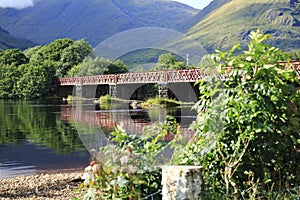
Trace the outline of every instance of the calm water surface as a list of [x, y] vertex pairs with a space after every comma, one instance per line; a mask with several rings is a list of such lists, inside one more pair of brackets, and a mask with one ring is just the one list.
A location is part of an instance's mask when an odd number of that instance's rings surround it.
[[[88, 129], [96, 132], [100, 130], [105, 132], [113, 130], [115, 125], [122, 123], [126, 131], [132, 133], [140, 134], [144, 127], [154, 121], [158, 121], [165, 113], [159, 114], [155, 111], [138, 109], [129, 111], [128, 107], [108, 110], [102, 110], [93, 104], [92, 101], [81, 103], [80, 107], [56, 101], [12, 101], [0, 100], [0, 178], [11, 177], [19, 175], [25, 175], [34, 174], [38, 172], [52, 170], [61, 170], [79, 168], [83, 168], [88, 164], [90, 157], [85, 140], [87, 134], [89, 140], [94, 140], [93, 136], [82, 132]], [[181, 109], [169, 110], [167, 114], [172, 114], [184, 126], [192, 122], [195, 118], [195, 113], [191, 112], [189, 107], [185, 110]], [[82, 129], [83, 125], [86, 128]]]
[[0, 178], [9, 177], [19, 175], [24, 175], [33, 174], [39, 171], [68, 169], [82, 167], [86, 166], [89, 159], [89, 155], [78, 136], [77, 131], [72, 124], [68, 121], [61, 119], [61, 109], [62, 105], [60, 103], [41, 101], [8, 101], [0, 100]]

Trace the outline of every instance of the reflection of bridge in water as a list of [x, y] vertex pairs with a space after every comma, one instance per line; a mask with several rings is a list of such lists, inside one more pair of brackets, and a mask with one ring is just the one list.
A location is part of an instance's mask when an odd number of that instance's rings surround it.
[[[105, 110], [96, 111], [88, 110], [79, 110], [75, 109], [72, 105], [65, 105], [61, 107], [61, 119], [63, 120], [86, 125], [96, 127], [106, 132], [110, 132], [115, 130], [115, 126], [122, 124], [127, 133], [141, 135], [145, 127], [156, 122], [151, 120], [146, 112], [142, 110], [123, 110], [119, 111]], [[192, 138], [195, 131], [189, 129], [187, 125], [183, 125], [185, 126], [180, 127], [180, 131], [183, 136], [188, 139]]]

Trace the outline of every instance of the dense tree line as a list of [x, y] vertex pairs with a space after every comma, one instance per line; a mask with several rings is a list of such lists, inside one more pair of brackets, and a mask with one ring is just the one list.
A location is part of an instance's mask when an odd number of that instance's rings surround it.
[[0, 98], [4, 99], [11, 98], [38, 98], [51, 95], [53, 93], [54, 85], [54, 79], [59, 77], [72, 76], [80, 76], [100, 74], [120, 73], [127, 72], [128, 68], [119, 60], [112, 62], [103, 58], [93, 57], [89, 57], [92, 53], [92, 47], [86, 41], [82, 39], [74, 41], [68, 38], [63, 39], [59, 39], [49, 44], [42, 46], [36, 46], [23, 51], [18, 49], [0, 50]]
[[79, 76], [87, 76], [105, 74], [110, 74], [125, 73], [129, 71], [127, 66], [120, 60], [115, 60], [117, 61], [112, 62], [109, 60], [104, 58], [94, 57], [96, 58], [90, 57], [86, 57], [83, 61], [83, 62], [78, 65], [74, 66], [68, 73], [69, 78], [70, 77]]

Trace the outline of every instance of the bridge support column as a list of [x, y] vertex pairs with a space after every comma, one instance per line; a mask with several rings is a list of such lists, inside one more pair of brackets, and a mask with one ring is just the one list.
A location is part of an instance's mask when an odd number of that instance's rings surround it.
[[116, 84], [110, 84], [109, 87], [109, 94], [110, 96], [115, 98], [116, 96], [117, 98], [117, 88]]
[[165, 83], [158, 83], [158, 88], [159, 98], [168, 98], [168, 88], [167, 83], [163, 82]]
[[79, 98], [82, 98], [83, 96], [83, 90], [82, 85], [75, 85], [75, 89], [74, 87], [75, 91], [75, 96]]

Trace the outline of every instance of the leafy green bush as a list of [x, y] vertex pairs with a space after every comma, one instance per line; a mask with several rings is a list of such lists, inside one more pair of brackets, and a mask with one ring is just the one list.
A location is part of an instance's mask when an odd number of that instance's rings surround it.
[[[142, 136], [138, 136], [133, 134], [127, 134], [121, 126], [117, 126], [114, 132], [110, 133], [109, 136], [110, 140], [106, 146], [100, 148], [100, 152], [96, 155], [98, 161], [91, 166], [87, 167], [83, 177], [85, 180], [81, 187], [81, 191], [86, 191], [83, 199], [140, 199], [157, 192], [161, 189], [161, 171], [160, 166], [164, 161], [163, 151], [167, 148], [174, 148], [179, 145], [182, 138], [179, 133], [179, 126], [173, 117], [168, 117], [168, 120], [163, 123], [158, 123], [145, 129]], [[161, 195], [157, 194], [155, 199], [161, 199]], [[173, 139], [171, 142], [167, 142], [171, 139]]]
[[248, 191], [248, 198], [259, 198], [259, 191], [278, 191], [299, 186], [299, 170], [300, 162], [299, 155], [300, 95], [297, 89], [299, 83], [292, 65], [286, 68], [277, 63], [287, 58], [280, 50], [263, 43], [270, 35], [263, 35], [258, 32], [250, 33], [251, 40], [248, 46], [248, 50], [238, 56], [233, 55], [234, 51], [238, 46], [233, 47], [228, 53], [219, 51], [211, 57], [216, 64], [219, 70], [224, 76], [224, 81], [213, 76], [199, 83], [200, 99], [195, 106], [198, 112], [197, 119], [193, 126], [196, 130], [195, 138], [185, 147], [185, 152], [174, 158], [174, 162], [181, 164], [202, 165], [205, 170], [206, 191], [212, 191], [223, 192], [227, 194], [240, 194], [240, 191]]
[[72, 67], [79, 64], [92, 50], [91, 46], [84, 40], [78, 40], [74, 41], [67, 38], [65, 39], [59, 39], [45, 46], [38, 46], [27, 49], [24, 53], [18, 49], [0, 50], [0, 98], [25, 98], [29, 99], [45, 97], [53, 94], [55, 87], [54, 82], [54, 78], [58, 76], [60, 77], [65, 76]]
[[157, 106], [161, 105], [161, 106], [166, 108], [167, 107], [171, 107], [180, 106], [181, 103], [175, 100], [166, 98], [160, 98], [156, 97], [154, 98], [150, 98], [145, 101], [140, 105], [144, 108], [148, 108], [152, 106]]

